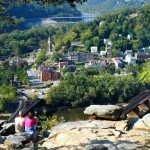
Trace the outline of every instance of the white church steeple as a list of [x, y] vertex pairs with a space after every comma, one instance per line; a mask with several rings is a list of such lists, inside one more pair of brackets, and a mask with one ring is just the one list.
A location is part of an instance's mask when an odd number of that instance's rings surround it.
[[48, 41], [48, 48], [49, 54], [51, 50], [50, 45], [51, 41], [50, 43], [50, 36], [49, 34]]

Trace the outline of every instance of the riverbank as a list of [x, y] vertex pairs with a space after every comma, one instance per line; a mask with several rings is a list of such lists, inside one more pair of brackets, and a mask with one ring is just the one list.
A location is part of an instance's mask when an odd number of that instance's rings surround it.
[[0, 113], [0, 121], [3, 121], [8, 119], [12, 114], [13, 113]]

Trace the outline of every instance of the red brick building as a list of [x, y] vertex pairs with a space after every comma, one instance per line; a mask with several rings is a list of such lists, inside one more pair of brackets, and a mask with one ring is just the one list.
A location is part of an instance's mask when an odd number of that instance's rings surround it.
[[63, 61], [65, 62], [59, 62], [59, 68], [60, 70], [64, 68], [62, 67], [68, 67], [68, 61]]
[[52, 67], [50, 67], [45, 65], [41, 65], [39, 68], [40, 72], [39, 75], [39, 79], [42, 81], [50, 81], [48, 80], [54, 81], [58, 80], [59, 74], [60, 73], [56, 72], [56, 70]]

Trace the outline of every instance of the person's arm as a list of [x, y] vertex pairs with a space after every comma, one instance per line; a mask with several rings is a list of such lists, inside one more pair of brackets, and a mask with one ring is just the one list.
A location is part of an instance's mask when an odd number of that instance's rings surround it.
[[25, 128], [25, 122], [26, 118], [24, 118], [23, 125]]
[[36, 119], [35, 124], [37, 127], [37, 125], [39, 121], [39, 120], [36, 116], [35, 120]]
[[37, 126], [39, 119], [36, 117], [34, 117], [34, 122], [35, 128]]

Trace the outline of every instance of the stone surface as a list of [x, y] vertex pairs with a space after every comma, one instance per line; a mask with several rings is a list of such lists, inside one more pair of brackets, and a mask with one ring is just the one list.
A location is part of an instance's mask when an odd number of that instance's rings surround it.
[[52, 131], [48, 130], [44, 132], [43, 135], [45, 137], [49, 137], [49, 136], [51, 132]]
[[117, 120], [121, 115], [122, 113], [122, 109], [123, 111], [122, 107], [121, 107], [114, 105], [91, 105], [85, 109], [84, 114], [96, 116], [98, 118], [113, 120]]
[[150, 128], [147, 126], [146, 125], [143, 121], [144, 120], [140, 119], [134, 124], [133, 128], [139, 130], [148, 130]]
[[[47, 138], [43, 139], [41, 147], [46, 147], [47, 149], [58, 150], [71, 150], [69, 149], [84, 150], [86, 149], [90, 150], [95, 149], [97, 148], [93, 146], [99, 146], [98, 150], [105, 147], [109, 150], [123, 150], [120, 148], [124, 148], [124, 150], [130, 149], [129, 148], [131, 144], [131, 149], [136, 149], [141, 146], [140, 144], [135, 141], [137, 141], [137, 137], [141, 138], [142, 133], [141, 132], [137, 132], [137, 130], [125, 131], [116, 130], [116, 128], [118, 129], [117, 125], [123, 125], [123, 130], [125, 127], [126, 124], [127, 126], [127, 121], [114, 121], [94, 120], [92, 121], [81, 121], [65, 123], [54, 127], [52, 128], [50, 136]], [[146, 133], [148, 132], [142, 134], [146, 136], [149, 133]], [[106, 126], [107, 124], [107, 128], [102, 128]], [[121, 140], [122, 140], [122, 142], [117, 142]], [[126, 141], [123, 145], [123, 141]], [[132, 142], [130, 141], [132, 138]], [[103, 146], [103, 147], [100, 146], [104, 145]]]
[[142, 119], [141, 119], [144, 123], [146, 126], [150, 128], [150, 113], [145, 115], [144, 115]]
[[136, 142], [134, 142], [126, 140], [121, 140], [116, 143], [118, 149], [121, 150], [133, 150], [139, 148], [141, 148], [141, 145]]
[[8, 146], [15, 148], [18, 148], [22, 146], [22, 143], [27, 141], [28, 139], [28, 134], [27, 136], [24, 132], [24, 135], [22, 132], [22, 135], [17, 135], [19, 134], [15, 135], [11, 135], [7, 136], [7, 137], [4, 143], [7, 147]]
[[90, 144], [92, 145], [87, 145], [85, 148], [85, 150], [107, 150], [107, 147], [103, 146], [105, 145], [99, 144]]
[[0, 139], [0, 144], [3, 144], [6, 139], [6, 137], [5, 136], [1, 136]]
[[113, 126], [111, 125], [106, 123], [102, 123], [99, 121], [78, 121], [74, 122], [69, 122], [59, 125], [56, 126], [51, 129], [51, 131], [56, 130], [54, 131], [61, 130], [63, 129], [64, 130], [72, 130], [78, 128], [78, 129], [87, 128], [98, 128], [105, 129], [110, 128]]

